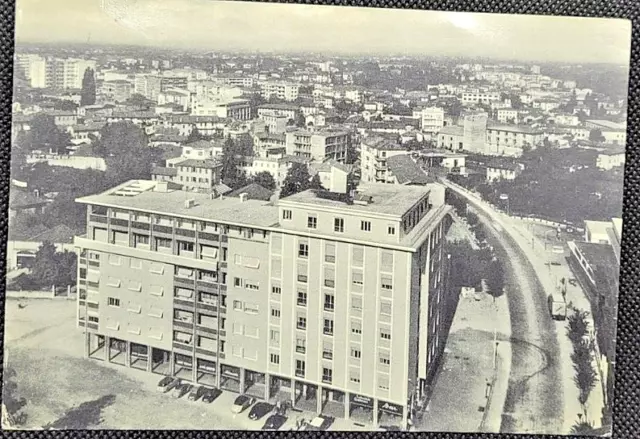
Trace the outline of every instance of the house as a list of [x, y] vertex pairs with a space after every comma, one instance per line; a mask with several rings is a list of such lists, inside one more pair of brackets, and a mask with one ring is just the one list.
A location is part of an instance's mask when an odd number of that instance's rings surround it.
[[73, 253], [75, 250], [73, 243], [74, 237], [77, 233], [66, 225], [60, 225], [50, 228], [41, 225], [33, 227], [26, 227], [18, 225], [10, 227], [8, 233], [6, 262], [7, 260], [7, 272], [23, 269], [29, 269], [33, 267], [37, 251], [44, 242], [53, 243], [58, 252], [68, 251]]
[[585, 121], [585, 127], [592, 130], [599, 129], [607, 143], [612, 143], [620, 145], [626, 145], [626, 123], [617, 123], [606, 120], [596, 120], [592, 119]]
[[450, 173], [466, 175], [466, 155], [464, 154], [446, 149], [432, 149], [424, 149], [417, 154], [421, 165], [427, 168], [437, 167], [446, 169]]
[[501, 108], [503, 109], [498, 109], [496, 113], [498, 121], [504, 124], [518, 124], [518, 110], [511, 108]]
[[40, 215], [44, 213], [44, 209], [49, 201], [45, 198], [43, 198], [37, 190], [33, 192], [26, 191], [16, 187], [12, 187], [9, 194], [9, 219], [10, 223], [18, 220], [25, 215]]
[[90, 143], [92, 143], [92, 139], [99, 139], [102, 128], [107, 124], [103, 122], [87, 122], [84, 124], [76, 125], [72, 125], [67, 127], [67, 131], [70, 135], [71, 143], [75, 145]]
[[397, 155], [405, 155], [409, 153], [403, 145], [398, 142], [394, 142], [383, 137], [377, 136], [372, 136], [363, 139], [361, 142], [360, 170], [362, 182], [379, 182], [384, 183], [388, 182], [389, 178], [387, 174], [389, 170], [387, 158]]
[[542, 143], [544, 138], [544, 130], [523, 125], [502, 125], [492, 124], [494, 125], [487, 125], [486, 154], [497, 155], [520, 156], [527, 148], [531, 149], [536, 147]]
[[625, 147], [615, 147], [608, 149], [604, 151], [599, 152], [596, 161], [596, 166], [600, 169], [605, 170], [609, 170], [620, 167], [624, 166], [625, 162]]
[[274, 192], [256, 183], [251, 183], [224, 195], [228, 197], [233, 197], [244, 198], [248, 200], [253, 200], [270, 201], [274, 194]]
[[323, 161], [327, 159], [333, 159], [343, 163], [346, 159], [348, 147], [351, 143], [351, 133], [343, 130], [336, 130], [330, 129], [311, 131], [299, 129], [286, 132], [286, 151], [288, 155], [298, 156], [319, 161]]
[[354, 169], [353, 165], [340, 163], [334, 160], [329, 160], [323, 163], [313, 162], [309, 163], [309, 173], [312, 175], [318, 175], [321, 183], [324, 188], [332, 192], [338, 191], [345, 187], [349, 186], [353, 179], [353, 173]]
[[286, 138], [285, 134], [275, 134], [263, 132], [259, 132], [253, 135], [254, 143], [254, 149], [260, 157], [267, 157], [277, 155], [281, 156], [286, 154]]
[[211, 193], [216, 185], [220, 183], [222, 164], [216, 160], [212, 159], [187, 159], [181, 158], [179, 161], [173, 162], [171, 167], [154, 167], [151, 172], [153, 181], [162, 181], [176, 183], [182, 186], [183, 190], [190, 191]]
[[387, 160], [388, 171], [387, 174], [387, 183], [406, 185], [424, 185], [433, 182], [411, 156], [406, 154], [390, 156]]

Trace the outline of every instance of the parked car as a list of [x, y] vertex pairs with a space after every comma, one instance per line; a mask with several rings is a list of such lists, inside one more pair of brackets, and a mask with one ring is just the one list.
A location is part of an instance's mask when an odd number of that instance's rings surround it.
[[186, 383], [182, 383], [174, 388], [172, 391], [172, 396], [176, 398], [179, 398], [186, 394], [190, 392], [193, 387], [191, 384]]
[[250, 397], [245, 395], [239, 395], [235, 400], [232, 406], [231, 411], [237, 414], [242, 412], [252, 405], [256, 402], [255, 398]]
[[274, 431], [278, 430], [285, 424], [288, 419], [287, 417], [278, 414], [274, 414], [269, 416], [266, 421], [261, 430], [267, 430]]
[[222, 394], [221, 390], [217, 388], [212, 388], [210, 389], [206, 389], [206, 390], [201, 399], [202, 402], [206, 403], [210, 403], [212, 402]]
[[334, 422], [335, 418], [327, 416], [318, 416], [308, 422], [303, 426], [303, 430], [310, 431], [326, 431]]
[[191, 401], [195, 401], [197, 400], [204, 395], [207, 389], [203, 386], [194, 386], [188, 396], [188, 400]]
[[260, 419], [269, 413], [274, 410], [274, 405], [264, 402], [259, 402], [252, 407], [248, 415], [249, 419], [254, 420], [258, 420]]
[[164, 376], [160, 381], [157, 386], [157, 390], [165, 393], [170, 391], [180, 384], [181, 380], [178, 378], [173, 377], [169, 376]]

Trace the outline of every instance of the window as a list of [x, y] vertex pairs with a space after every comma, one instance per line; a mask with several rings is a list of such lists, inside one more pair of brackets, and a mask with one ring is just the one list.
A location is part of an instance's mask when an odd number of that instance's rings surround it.
[[197, 346], [203, 349], [211, 351], [216, 351], [217, 349], [217, 340], [215, 339], [202, 336], [198, 336], [197, 339]]
[[283, 219], [286, 220], [291, 220], [292, 218], [292, 211], [287, 209], [284, 209], [282, 215]]
[[282, 263], [280, 258], [272, 258], [271, 261], [271, 274], [273, 278], [281, 279], [282, 275]]
[[354, 370], [350, 370], [349, 375], [350, 379], [349, 377], [350, 382], [355, 383], [360, 383], [360, 377], [359, 372]]
[[233, 309], [237, 311], [241, 311], [243, 310], [243, 306], [242, 301], [236, 300], [234, 300], [233, 303]]
[[130, 268], [135, 269], [142, 269], [142, 260], [133, 258], [130, 258]]
[[305, 283], [307, 283], [308, 279], [307, 272], [307, 265], [303, 263], [301, 263], [297, 265], [297, 278], [298, 282]]
[[354, 271], [352, 274], [352, 283], [356, 285], [363, 285], [363, 273]]
[[333, 311], [335, 308], [335, 296], [332, 294], [325, 294], [324, 307], [325, 311]]
[[184, 288], [180, 287], [176, 287], [174, 291], [174, 296], [181, 299], [192, 299], [193, 297], [194, 291], [191, 289]]
[[316, 229], [317, 227], [317, 217], [314, 215], [310, 215], [308, 216], [307, 227], [311, 229]]
[[120, 279], [119, 279], [112, 277], [108, 277], [107, 284], [107, 285], [111, 287], [118, 288], [120, 287], [121, 283]]
[[217, 272], [211, 271], [200, 270], [198, 273], [198, 280], [205, 282], [214, 283], [217, 281]]
[[296, 342], [296, 352], [299, 353], [303, 353], [303, 355], [306, 351], [306, 340], [305, 338], [297, 337]]
[[141, 282], [137, 281], [130, 280], [128, 283], [128, 290], [138, 292], [140, 292], [142, 288], [142, 286]]
[[200, 259], [207, 260], [217, 260], [218, 256], [218, 248], [213, 246], [201, 245], [200, 246]]
[[326, 243], [325, 246], [325, 262], [331, 263], [335, 263], [335, 256], [336, 248], [335, 243]]
[[307, 321], [306, 317], [299, 316], [297, 320], [297, 326], [296, 324], [297, 329], [305, 330]]
[[380, 314], [382, 315], [386, 315], [390, 316], [392, 314], [391, 309], [391, 303], [387, 302], [381, 302], [380, 305]]
[[273, 364], [279, 364], [280, 362], [280, 356], [277, 354], [272, 354], [274, 353], [270, 354], [270, 363]]
[[132, 313], [139, 314], [141, 313], [141, 305], [130, 302], [129, 303], [127, 309], [127, 311]]
[[243, 355], [243, 348], [240, 346], [233, 346], [232, 349], [232, 355], [238, 357], [242, 357]]
[[246, 280], [245, 279], [244, 284], [245, 289], [254, 290], [259, 290], [259, 283], [254, 281]]
[[357, 348], [351, 348], [351, 357], [358, 359], [362, 358], [361, 357], [361, 350]]
[[335, 287], [335, 269], [332, 267], [325, 267], [324, 272], [324, 284], [326, 287], [333, 288]]
[[191, 312], [180, 310], [174, 310], [174, 320], [183, 322], [188, 323], [193, 323], [193, 313]]
[[388, 353], [380, 353], [380, 357], [379, 358], [380, 364], [387, 366], [391, 365], [390, 364], [390, 358]]
[[279, 344], [280, 336], [280, 332], [276, 330], [270, 330], [270, 340], [274, 345], [278, 345]]
[[390, 235], [394, 235], [396, 234], [396, 230], [395, 226], [389, 225], [388, 228], [388, 234]]
[[279, 286], [273, 286], [272, 289], [272, 293], [280, 295], [282, 291], [281, 287]]
[[[259, 332], [258, 328], [254, 326], [246, 325], [244, 329], [244, 335], [248, 337], [254, 338], [258, 338]], [[279, 338], [279, 333], [278, 335], [278, 340]]]
[[134, 234], [134, 241], [136, 246], [139, 245], [143, 245], [148, 246], [150, 242], [150, 237], [147, 235]]
[[198, 314], [197, 319], [198, 317], [197, 323], [198, 325], [210, 328], [217, 328], [218, 326], [218, 321], [216, 316], [214, 316], [203, 314]]
[[344, 231], [344, 219], [342, 218], [334, 218], [334, 231], [339, 233], [343, 233]]
[[161, 238], [155, 238], [156, 247], [159, 248], [165, 248], [170, 249], [172, 246], [172, 241], [171, 239]]
[[389, 329], [381, 329], [380, 333], [380, 337], [385, 340], [391, 340], [391, 333]]
[[358, 335], [362, 334], [362, 325], [360, 322], [352, 321], [351, 324], [351, 332]]
[[323, 332], [326, 335], [333, 335], [334, 327], [334, 321], [331, 319], [326, 319], [325, 317], [324, 321]]
[[195, 275], [195, 271], [191, 268], [185, 267], [176, 266], [175, 271], [175, 275], [178, 277], [188, 279], [194, 279]]
[[148, 315], [155, 318], [162, 318], [164, 314], [163, 310], [161, 308], [157, 308], [151, 307], [149, 311]]
[[352, 262], [353, 266], [359, 267], [363, 267], [364, 255], [364, 247], [355, 246], [353, 247], [352, 256]]
[[381, 270], [384, 272], [393, 272], [393, 253], [388, 251], [383, 251], [381, 254]]
[[302, 243], [299, 243], [299, 247], [298, 256], [301, 258], [308, 258], [309, 254], [309, 248], [308, 243], [304, 242], [300, 242]]
[[109, 264], [118, 266], [121, 265], [122, 259], [119, 255], [110, 254], [108, 260]]
[[239, 323], [234, 323], [232, 329], [234, 334], [241, 335], [243, 334], [243, 325]]
[[190, 334], [178, 331], [174, 331], [174, 340], [177, 342], [188, 345], [191, 345], [192, 339], [192, 334]]
[[332, 369], [328, 368], [323, 368], [323, 370], [322, 381], [325, 383], [332, 383]]
[[381, 390], [389, 391], [389, 378], [385, 376], [379, 376], [378, 379], [378, 388]]
[[371, 222], [369, 221], [361, 221], [361, 230], [363, 231], [370, 232], [371, 230]]
[[305, 375], [305, 361], [303, 360], [298, 360], [300, 359], [296, 360], [296, 366], [295, 375], [299, 377], [304, 377]]
[[351, 299], [351, 309], [356, 312], [360, 313], [362, 310], [363, 304], [363, 300], [361, 297], [357, 296], [352, 296]]
[[99, 323], [99, 319], [98, 316], [93, 315], [89, 315], [88, 317], [88, 321], [94, 323]]
[[108, 305], [111, 306], [116, 307], [120, 307], [120, 299], [118, 298], [109, 297], [108, 300]]
[[281, 316], [281, 310], [278, 308], [272, 308], [271, 311], [271, 316], [276, 318], [280, 318]]
[[243, 285], [243, 280], [241, 278], [235, 277], [234, 280], [234, 286], [237, 287], [242, 287]]
[[252, 314], [258, 314], [259, 310], [259, 308], [258, 304], [250, 303], [248, 302], [244, 304], [244, 309], [245, 313]]
[[306, 291], [298, 291], [297, 296], [297, 305], [300, 306], [306, 306], [307, 304], [307, 300], [308, 296]]
[[194, 250], [194, 243], [185, 241], [178, 241], [178, 247], [179, 253], [182, 252], [193, 252]]
[[389, 275], [384, 275], [384, 273], [381, 277], [381, 288], [387, 290], [392, 290], [393, 286], [392, 285], [392, 277]]

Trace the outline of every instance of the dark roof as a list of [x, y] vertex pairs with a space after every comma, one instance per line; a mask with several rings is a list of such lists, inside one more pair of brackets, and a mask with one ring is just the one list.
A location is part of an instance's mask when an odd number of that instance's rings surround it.
[[176, 176], [177, 174], [177, 169], [173, 168], [163, 167], [153, 167], [151, 173], [153, 175], [172, 176]]
[[618, 262], [612, 246], [609, 244], [601, 244], [576, 241], [575, 243], [581, 253], [592, 268], [599, 268], [599, 270], [602, 274], [606, 274], [610, 271], [605, 268], [618, 267]]
[[220, 162], [210, 159], [203, 160], [191, 159], [187, 159], [177, 163], [173, 166], [188, 166], [198, 168], [203, 168], [212, 169], [217, 168], [223, 166]]
[[218, 144], [215, 142], [203, 140], [199, 140], [197, 141], [191, 142], [183, 145], [196, 149], [206, 149], [218, 146], [218, 147], [222, 147], [222, 142], [217, 142]]
[[383, 137], [378, 136], [374, 137], [364, 138], [361, 142], [371, 148], [383, 150], [405, 150], [406, 148], [402, 145], [397, 142], [392, 142]]
[[392, 156], [387, 159], [387, 162], [389, 169], [400, 184], [426, 184], [432, 181], [427, 175], [412, 158], [408, 155], [401, 154]]
[[299, 107], [294, 105], [284, 104], [275, 103], [271, 104], [267, 103], [259, 106], [258, 109], [275, 109], [282, 110], [295, 111], [299, 111]]
[[248, 199], [257, 200], [269, 201], [273, 195], [273, 192], [256, 183], [250, 183], [250, 184], [235, 190], [227, 194], [227, 196], [232, 197], [240, 197], [241, 194], [246, 193], [248, 198]]
[[270, 133], [266, 132], [256, 133], [256, 137], [261, 140], [265, 141], [266, 140], [272, 140], [281, 142], [285, 142], [286, 140], [286, 135], [284, 134]]
[[74, 230], [63, 224], [50, 228], [40, 224], [38, 225], [26, 228], [22, 228], [18, 226], [12, 226], [9, 230], [9, 240], [14, 241], [43, 242], [60, 243], [72, 243], [73, 239], [76, 234]]
[[180, 123], [193, 124], [203, 122], [220, 122], [224, 123], [228, 120], [217, 116], [212, 115], [208, 116], [186, 115], [165, 115], [164, 119], [170, 122], [176, 123]]
[[26, 192], [15, 188], [11, 188], [10, 194], [9, 207], [12, 209], [26, 209], [41, 206], [47, 204], [47, 200], [42, 198], [37, 197], [31, 192]]

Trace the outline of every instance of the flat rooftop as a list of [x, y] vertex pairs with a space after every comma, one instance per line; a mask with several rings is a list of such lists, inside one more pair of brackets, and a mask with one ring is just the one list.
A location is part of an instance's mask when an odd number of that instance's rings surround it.
[[[278, 226], [278, 208], [269, 202], [254, 200], [243, 201], [239, 198], [211, 198], [209, 194], [182, 191], [178, 190], [158, 191], [159, 182], [133, 180], [102, 193], [79, 198], [75, 201], [80, 203], [132, 210], [209, 221], [213, 221], [259, 227]], [[185, 202], [190, 199], [195, 201], [193, 207], [186, 207]], [[118, 193], [127, 195], [116, 195]]]
[[415, 186], [395, 185], [380, 183], [372, 183], [359, 186], [357, 192], [360, 197], [371, 197], [372, 201], [368, 204], [349, 204], [343, 201], [334, 199], [330, 199], [319, 196], [316, 190], [309, 190], [298, 193], [285, 198], [281, 199], [281, 203], [290, 202], [323, 207], [329, 207], [357, 212], [376, 213], [400, 217], [417, 203], [423, 197], [431, 191], [423, 186]]

